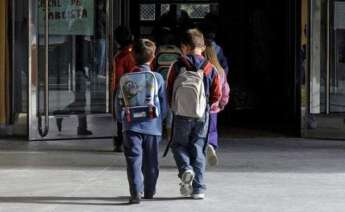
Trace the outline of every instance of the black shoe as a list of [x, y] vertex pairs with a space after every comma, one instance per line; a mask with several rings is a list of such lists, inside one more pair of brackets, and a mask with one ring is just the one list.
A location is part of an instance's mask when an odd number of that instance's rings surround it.
[[120, 153], [123, 152], [122, 146], [115, 146], [113, 151], [116, 152]]
[[153, 199], [154, 195], [155, 194], [144, 194], [143, 200], [144, 199]]
[[129, 204], [140, 204], [141, 200], [141, 194], [137, 194], [135, 195], [130, 197], [129, 200]]
[[78, 135], [87, 136], [92, 135], [94, 134], [90, 131], [86, 129], [80, 130], [82, 129], [78, 129]]
[[56, 124], [59, 132], [61, 132], [62, 128], [62, 124], [63, 118], [56, 118]]

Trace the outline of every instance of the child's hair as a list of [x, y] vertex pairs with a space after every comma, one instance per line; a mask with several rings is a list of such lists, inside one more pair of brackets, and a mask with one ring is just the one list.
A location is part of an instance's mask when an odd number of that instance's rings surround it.
[[133, 55], [137, 65], [141, 65], [146, 63], [152, 61], [155, 55], [156, 47], [155, 43], [148, 39], [139, 39], [135, 41], [133, 45]]
[[225, 74], [225, 72], [223, 68], [220, 64], [214, 47], [212, 44], [213, 43], [209, 40], [207, 40], [205, 41], [206, 45], [206, 48], [203, 54], [204, 54], [205, 58], [213, 65], [214, 65], [217, 71], [222, 78]]
[[183, 35], [181, 37], [180, 43], [191, 47], [192, 49], [199, 48], [204, 48], [205, 46], [204, 37], [202, 33], [197, 29], [190, 29], [183, 33]]
[[115, 29], [114, 34], [116, 40], [120, 45], [122, 47], [126, 46], [132, 43], [133, 39], [133, 37], [130, 31], [127, 27], [123, 26], [120, 26]]

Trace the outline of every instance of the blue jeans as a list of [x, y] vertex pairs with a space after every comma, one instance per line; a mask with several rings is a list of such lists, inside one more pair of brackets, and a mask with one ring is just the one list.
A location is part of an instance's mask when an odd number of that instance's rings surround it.
[[159, 174], [159, 165], [158, 161], [159, 153], [159, 143], [161, 139], [161, 136], [157, 136], [138, 133], [130, 131], [126, 131], [124, 134], [124, 138], [123, 142], [124, 148], [124, 153], [126, 158], [127, 166], [127, 174], [129, 183], [130, 193], [133, 196], [139, 193], [145, 192], [143, 193], [150, 196], [155, 194], [156, 189], [156, 185]]
[[206, 188], [204, 181], [204, 176], [206, 164], [205, 153], [206, 139], [208, 128], [208, 121], [209, 117], [207, 113], [204, 118], [200, 119], [196, 119], [177, 116], [174, 117], [172, 147], [171, 145], [172, 150], [178, 169], [180, 178], [186, 170], [194, 170], [195, 176], [193, 183], [193, 194], [202, 193]]

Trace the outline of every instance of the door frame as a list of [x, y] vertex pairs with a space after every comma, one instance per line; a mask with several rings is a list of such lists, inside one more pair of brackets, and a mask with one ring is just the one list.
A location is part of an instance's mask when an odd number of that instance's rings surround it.
[[[306, 91], [307, 103], [303, 109], [304, 111], [304, 116], [302, 122], [302, 137], [333, 139], [345, 139], [345, 113], [334, 113], [330, 112], [330, 91], [331, 87], [330, 82], [331, 78], [330, 74], [332, 70], [332, 65], [331, 61], [333, 57], [332, 40], [332, 20], [334, 19], [332, 9], [333, 0], [328, 0], [323, 5], [321, 0], [308, 0], [308, 18], [308, 38], [307, 59], [308, 63], [306, 75]], [[312, 81], [315, 77], [320, 78], [317, 86], [320, 91], [319, 96], [316, 100], [311, 96], [315, 88], [313, 88], [314, 85]], [[323, 73], [325, 79], [324, 88], [321, 85], [321, 79]], [[324, 101], [325, 106], [323, 110], [321, 110], [321, 101]], [[319, 109], [315, 112], [312, 108], [314, 104]], [[321, 89], [324, 89], [324, 97], [321, 97]], [[321, 9], [315, 13], [314, 9], [318, 9], [319, 7]], [[325, 56], [325, 60], [321, 61], [323, 56]], [[320, 55], [322, 51], [326, 55]]]
[[[106, 138], [113, 137], [113, 135], [99, 136], [82, 137], [78, 136], [74, 137], [58, 137], [60, 138], [39, 135], [38, 130], [37, 102], [38, 100], [38, 87], [37, 85], [38, 81], [37, 77], [38, 69], [38, 23], [37, 16], [38, 10], [37, 6], [39, 0], [29, 0], [28, 7], [28, 47], [29, 45], [28, 52], [28, 103], [27, 130], [28, 140], [63, 140], [67, 139], [102, 138]], [[107, 51], [106, 63], [106, 113], [98, 114], [86, 114], [88, 118], [102, 118], [111, 119], [110, 108], [110, 76], [111, 64], [113, 52], [113, 21], [114, 23], [113, 16], [114, 13], [113, 8], [114, 4], [112, 0], [106, 0], [106, 53]], [[76, 119], [79, 115], [66, 115], [70, 118]], [[48, 115], [48, 120], [54, 119], [55, 116], [51, 115]]]

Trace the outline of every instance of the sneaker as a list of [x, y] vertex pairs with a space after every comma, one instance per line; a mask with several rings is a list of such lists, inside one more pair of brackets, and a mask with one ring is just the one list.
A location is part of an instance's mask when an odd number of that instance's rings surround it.
[[139, 204], [141, 202], [141, 198], [142, 194], [140, 193], [139, 193], [135, 195], [130, 197], [129, 200], [129, 204]]
[[214, 166], [218, 165], [218, 158], [215, 150], [213, 146], [209, 144], [207, 147], [207, 159], [208, 163], [210, 166]]
[[205, 198], [205, 194], [203, 193], [198, 193], [196, 194], [192, 194], [192, 199], [201, 200]]
[[186, 170], [182, 175], [181, 180], [182, 182], [180, 184], [180, 192], [182, 196], [187, 197], [191, 195], [193, 191], [192, 183], [194, 179], [194, 175], [195, 175], [193, 171], [191, 170]]

